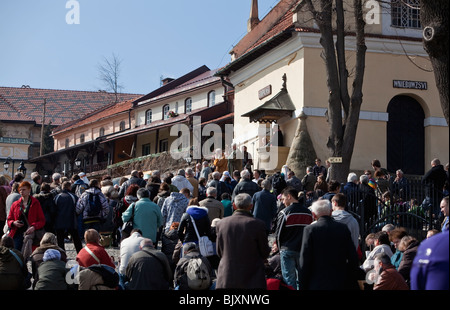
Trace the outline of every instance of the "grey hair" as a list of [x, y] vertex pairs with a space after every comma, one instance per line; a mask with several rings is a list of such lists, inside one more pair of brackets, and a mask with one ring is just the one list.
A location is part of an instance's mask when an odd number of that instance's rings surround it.
[[214, 179], [220, 179], [220, 172], [216, 171], [212, 173], [213, 180]]
[[53, 173], [52, 178], [54, 180], [59, 180], [61, 178], [61, 174], [59, 173]]
[[364, 174], [360, 176], [360, 182], [366, 184], [368, 184], [369, 181], [369, 177], [366, 175]]
[[374, 256], [374, 261], [377, 260], [381, 262], [383, 263], [381, 264], [387, 265], [391, 264], [391, 260], [389, 256], [386, 253], [382, 252], [384, 253], [379, 253]]
[[150, 192], [145, 188], [139, 188], [136, 194], [136, 195], [138, 199], [145, 198], [149, 198], [150, 196]]
[[234, 201], [235, 204], [237, 209], [247, 209], [252, 203], [252, 199], [250, 195], [245, 193], [242, 193], [235, 196]]
[[358, 178], [356, 174], [357, 173], [352, 172], [350, 173], [349, 173], [347, 178], [347, 182], [354, 182], [358, 180]]
[[140, 244], [140, 248], [143, 248], [147, 246], [148, 247], [154, 247], [153, 241], [152, 240], [148, 238], [143, 238], [145, 239], [141, 240]]
[[245, 179], [249, 179], [250, 177], [250, 173], [247, 169], [243, 169], [245, 170], [242, 170], [240, 174], [241, 178]]
[[217, 195], [217, 189], [214, 187], [208, 187], [207, 190], [207, 196], [212, 196], [216, 197]]
[[190, 176], [194, 175], [193, 169], [191, 168], [187, 168], [185, 173]]
[[311, 207], [311, 211], [318, 217], [326, 215], [330, 215], [330, 213], [332, 209], [330, 201], [327, 199], [322, 199], [314, 202]]
[[270, 190], [272, 185], [270, 180], [266, 179], [264, 179], [261, 183], [262, 188], [267, 189], [265, 190]]

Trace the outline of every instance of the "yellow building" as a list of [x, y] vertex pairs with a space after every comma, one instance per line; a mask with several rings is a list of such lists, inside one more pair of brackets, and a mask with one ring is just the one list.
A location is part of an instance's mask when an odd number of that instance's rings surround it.
[[[282, 0], [260, 21], [255, 14], [255, 0], [253, 3], [248, 33], [231, 51], [231, 62], [217, 73], [227, 78], [235, 86], [234, 141], [241, 145], [246, 145], [254, 158], [255, 168], [271, 170], [280, 169], [285, 163], [299, 123], [302, 119], [312, 142], [310, 153], [322, 159], [322, 164], [330, 155], [326, 145], [329, 131], [326, 115], [328, 104], [327, 76], [324, 61], [321, 57], [320, 32], [298, 0]], [[382, 165], [392, 172], [400, 168], [407, 174], [421, 175], [429, 169], [432, 158], [439, 158], [444, 165], [449, 159], [449, 130], [441, 109], [431, 64], [423, 47], [418, 11], [398, 4], [385, 9], [375, 16], [374, 24], [366, 24], [366, 56], [362, 103], [353, 155], [349, 170], [358, 171], [372, 168], [370, 164], [373, 159], [379, 159]], [[273, 148], [270, 153], [276, 152], [277, 163], [269, 162], [264, 144], [268, 142], [261, 138], [261, 132], [274, 125], [275, 120], [283, 134], [283, 144], [278, 148]], [[347, 67], [350, 74], [349, 83], [351, 88], [354, 61], [355, 37], [351, 33], [351, 24], [349, 20], [348, 33], [346, 37]], [[273, 111], [278, 103], [278, 113]], [[277, 100], [284, 93], [284, 100]], [[315, 164], [312, 160], [304, 165]]]

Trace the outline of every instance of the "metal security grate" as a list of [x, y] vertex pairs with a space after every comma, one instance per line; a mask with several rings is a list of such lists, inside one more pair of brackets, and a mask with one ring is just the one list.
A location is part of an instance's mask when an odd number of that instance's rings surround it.
[[391, 25], [395, 27], [421, 29], [420, 16], [420, 0], [391, 0]]

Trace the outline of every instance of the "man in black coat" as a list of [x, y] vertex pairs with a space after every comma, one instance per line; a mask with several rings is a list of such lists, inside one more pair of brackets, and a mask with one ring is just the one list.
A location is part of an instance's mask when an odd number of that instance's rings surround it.
[[261, 185], [262, 185], [263, 190], [258, 192], [254, 194], [252, 198], [253, 206], [253, 216], [260, 219], [266, 223], [266, 228], [269, 235], [272, 227], [272, 223], [277, 212], [277, 200], [274, 194], [270, 192], [271, 187], [272, 185], [270, 181], [266, 179], [262, 181]]
[[245, 169], [241, 171], [241, 179], [234, 189], [232, 195], [232, 201], [233, 203], [235, 197], [239, 194], [247, 193], [248, 194], [252, 197], [257, 192], [261, 190], [261, 189], [256, 183], [252, 181], [250, 177], [250, 172]]
[[422, 178], [422, 184], [427, 185], [428, 197], [430, 197], [433, 210], [433, 213], [436, 215], [440, 214], [440, 210], [439, 206], [441, 201], [443, 197], [443, 189], [446, 179], [447, 181], [447, 176], [445, 171], [438, 158], [436, 158], [431, 161], [431, 168]]
[[78, 232], [78, 227], [76, 211], [77, 197], [70, 191], [71, 187], [71, 183], [67, 181], [62, 184], [62, 191], [54, 197], [55, 209], [55, 218], [54, 227], [56, 234], [57, 238], [58, 246], [65, 250], [64, 244], [65, 232], [69, 233], [72, 238], [74, 245], [76, 249], [77, 253], [82, 249], [82, 245], [79, 233]]
[[300, 271], [299, 284], [301, 290], [333, 290], [354, 289], [358, 288], [357, 280], [360, 272], [356, 250], [351, 238], [351, 234], [346, 225], [335, 221], [331, 216], [332, 210], [330, 200], [317, 200], [311, 207], [314, 218], [317, 218], [317, 222], [305, 227], [303, 233], [302, 245], [300, 253]]

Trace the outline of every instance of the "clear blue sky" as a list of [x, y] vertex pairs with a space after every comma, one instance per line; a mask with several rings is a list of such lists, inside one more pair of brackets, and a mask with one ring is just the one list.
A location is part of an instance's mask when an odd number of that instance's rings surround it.
[[[120, 81], [124, 87], [123, 92], [145, 94], [159, 87], [160, 76], [177, 78], [203, 65], [207, 65], [211, 69], [222, 67], [230, 61], [229, 50], [245, 35], [252, 0], [78, 0], [80, 7], [80, 24], [66, 24], [66, 16], [72, 9], [66, 7], [67, 0], [0, 0], [0, 86], [17, 87], [28, 85], [33, 88], [39, 88], [95, 91], [106, 88], [98, 77], [98, 66], [104, 57], [111, 57], [114, 52], [122, 61]], [[259, 0], [259, 15], [261, 19], [279, 2], [275, 0]]]

